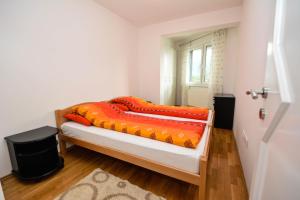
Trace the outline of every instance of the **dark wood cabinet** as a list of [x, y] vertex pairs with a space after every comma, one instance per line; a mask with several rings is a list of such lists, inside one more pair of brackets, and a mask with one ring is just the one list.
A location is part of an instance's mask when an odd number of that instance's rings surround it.
[[57, 144], [56, 135], [58, 133], [58, 129], [49, 126], [45, 126], [40, 128], [29, 131], [6, 137], [9, 152], [12, 166], [12, 172], [18, 177], [23, 180], [38, 180], [49, 175], [63, 167], [63, 158], [59, 156], [57, 148]]
[[233, 127], [234, 110], [235, 104], [235, 97], [231, 94], [216, 94], [214, 97], [214, 104], [215, 116], [214, 127], [218, 128], [229, 129], [231, 130]]

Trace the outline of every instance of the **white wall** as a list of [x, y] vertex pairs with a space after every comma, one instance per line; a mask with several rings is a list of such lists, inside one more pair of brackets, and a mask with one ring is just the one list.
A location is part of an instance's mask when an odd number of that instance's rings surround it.
[[156, 103], [160, 103], [160, 52], [161, 48], [160, 43], [161, 37], [166, 35], [171, 34], [188, 31], [203, 31], [210, 28], [215, 27], [219, 27], [230, 24], [237, 24], [240, 20], [240, 7], [233, 8], [217, 11], [207, 13], [188, 17], [170, 21], [152, 25], [147, 26], [139, 29], [138, 34], [138, 59], [136, 67], [134, 70], [135, 74], [135, 86], [132, 91], [132, 94], [138, 96], [148, 99]]
[[299, 23], [300, 15], [299, 11], [300, 5], [299, 1], [288, 0], [287, 3], [286, 30], [285, 47], [287, 59], [288, 69], [295, 99], [279, 126], [270, 142], [269, 149], [269, 155], [267, 171], [263, 190], [262, 199], [267, 200], [282, 200], [280, 199], [296, 200], [300, 200], [300, 158], [299, 154], [300, 140], [299, 121], [300, 123], [300, 82], [299, 77], [300, 69], [299, 71], [300, 61], [299, 57], [300, 47], [300, 30]]
[[228, 93], [235, 94], [236, 77], [238, 68], [238, 64], [239, 46], [239, 27], [234, 27], [232, 28], [228, 28], [227, 31], [226, 41], [225, 48], [224, 62], [223, 87], [223, 91], [224, 93]]
[[160, 67], [160, 83], [161, 81], [160, 90], [160, 104], [169, 105], [175, 105], [176, 83], [176, 59], [177, 61], [176, 52], [176, 48], [175, 44], [171, 39], [167, 38], [162, 38], [161, 42], [161, 46]]
[[[265, 70], [267, 43], [269, 38], [273, 31], [273, 19], [275, 1], [271, 0], [266, 0], [262, 1], [258, 0], [246, 0], [243, 2], [242, 17], [240, 27], [240, 46], [238, 55], [239, 59], [238, 63], [239, 67], [236, 75], [237, 79], [235, 87], [236, 103], [235, 109], [234, 130], [246, 181], [249, 192], [250, 190], [253, 170], [257, 161], [259, 147], [259, 143], [263, 134], [263, 130], [260, 128], [261, 122], [258, 116], [258, 111], [263, 104], [261, 98], [260, 98], [255, 101], [245, 94], [246, 91], [250, 89], [259, 89], [263, 87]], [[245, 132], [248, 138], [248, 147], [244, 142], [241, 136], [243, 131]]]
[[0, 142], [0, 177], [8, 174], [11, 168], [6, 145], [3, 137], [20, 132], [46, 125], [54, 125], [54, 110], [85, 101], [96, 101], [110, 98], [116, 96], [129, 94], [129, 68], [135, 65], [136, 42], [137, 32], [136, 28], [121, 18], [100, 6], [92, 0], [45, 0], [41, 1], [33, 0], [22, 1], [14, 0], [5, 0], [0, 2], [0, 89], [1, 93], [0, 104], [1, 111]]

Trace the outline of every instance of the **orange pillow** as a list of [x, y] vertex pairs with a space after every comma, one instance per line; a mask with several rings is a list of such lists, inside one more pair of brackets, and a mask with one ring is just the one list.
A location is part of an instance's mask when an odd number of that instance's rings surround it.
[[116, 106], [121, 110], [124, 111], [129, 111], [129, 108], [127, 106], [120, 104], [112, 104]]
[[70, 120], [81, 124], [87, 126], [91, 126], [91, 122], [89, 121], [85, 118], [80, 115], [76, 114], [75, 114], [69, 113], [71, 114], [65, 114], [64, 116], [65, 118]]

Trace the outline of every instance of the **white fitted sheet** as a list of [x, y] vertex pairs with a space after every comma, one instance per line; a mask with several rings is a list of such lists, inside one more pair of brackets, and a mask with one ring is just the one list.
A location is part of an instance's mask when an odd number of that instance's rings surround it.
[[[157, 162], [183, 170], [193, 173], [199, 173], [200, 163], [200, 158], [204, 149], [208, 133], [208, 126], [206, 126], [205, 130], [201, 139], [196, 149], [192, 149], [179, 146], [146, 138], [123, 133], [111, 130], [101, 128], [93, 126], [86, 126], [73, 122], [65, 122], [62, 126], [63, 133], [68, 136], [75, 137], [78, 139], [82, 140], [98, 145], [111, 148], [134, 155], [138, 156]], [[170, 119], [174, 119], [174, 117], [165, 116], [149, 114], [142, 114], [149, 116], [159, 118]], [[176, 117], [176, 120], [192, 121], [189, 119]], [[210, 117], [208, 121], [212, 120], [211, 119], [211, 114]], [[135, 113], [129, 112], [132, 114], [137, 114]]]

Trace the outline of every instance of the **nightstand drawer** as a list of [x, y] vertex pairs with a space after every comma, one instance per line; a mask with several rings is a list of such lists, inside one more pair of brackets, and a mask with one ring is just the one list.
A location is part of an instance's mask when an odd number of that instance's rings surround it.
[[20, 171], [20, 173], [24, 175], [23, 179], [24, 178], [28, 178], [37, 177], [50, 171], [55, 168], [59, 162], [59, 158], [57, 150], [54, 148], [46, 150], [44, 152], [29, 156], [18, 156], [19, 165]]

